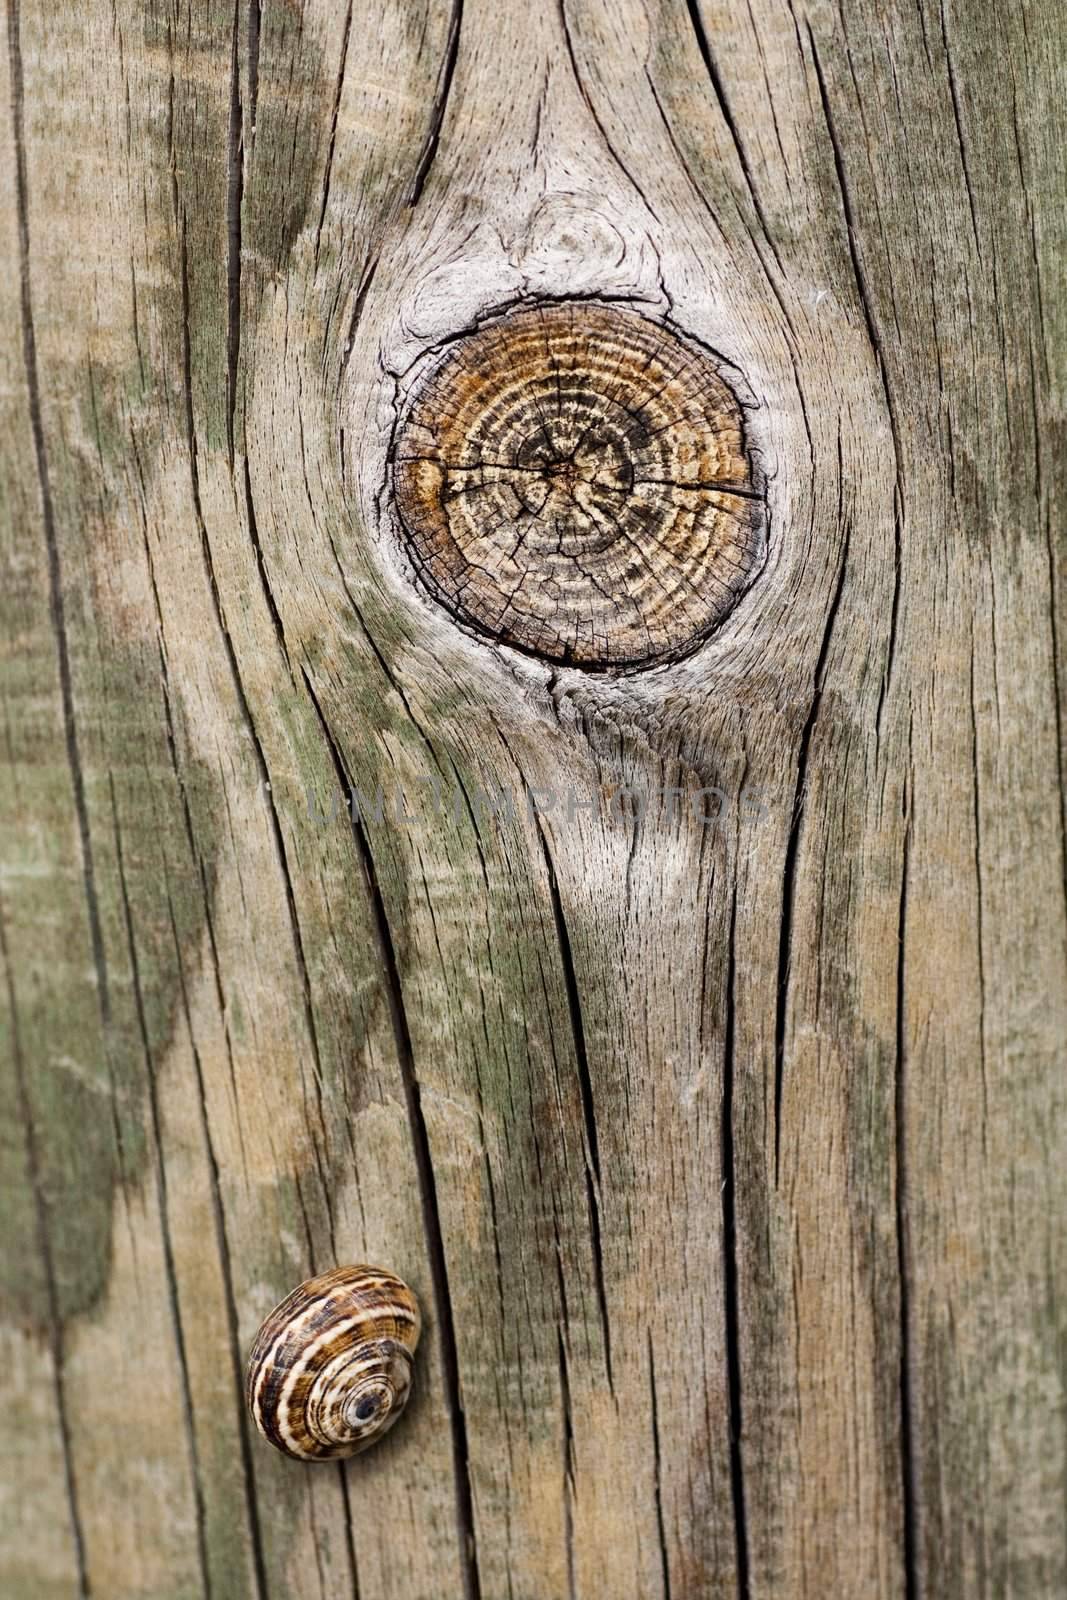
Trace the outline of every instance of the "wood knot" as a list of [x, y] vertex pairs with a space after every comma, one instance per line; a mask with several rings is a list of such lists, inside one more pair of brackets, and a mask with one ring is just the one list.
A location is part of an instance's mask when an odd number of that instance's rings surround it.
[[592, 669], [639, 666], [682, 655], [722, 623], [760, 568], [765, 548], [765, 508], [746, 445], [742, 408], [709, 351], [632, 310], [584, 302], [562, 302], [514, 312], [455, 340], [420, 382], [399, 422], [393, 446], [395, 497], [411, 559], [430, 592], [457, 618], [496, 640], [551, 661]]

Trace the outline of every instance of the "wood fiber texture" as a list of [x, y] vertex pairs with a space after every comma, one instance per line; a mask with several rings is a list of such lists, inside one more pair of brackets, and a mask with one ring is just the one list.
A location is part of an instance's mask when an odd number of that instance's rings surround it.
[[[544, 7], [479, 0], [5, 1], [0, 66], [0, 1251], [0, 1587], [6, 1600], [827, 1600], [1043, 1600], [1066, 1593], [1067, 903], [1064, 826], [1067, 11], [1050, 0], [568, 0]], [[562, 554], [506, 555], [461, 494], [397, 504], [399, 431], [426, 378], [513, 317], [543, 329], [564, 303], [716, 369], [740, 404], [763, 541], [742, 594], [660, 592], [691, 560], [717, 575], [741, 524], [722, 486], [649, 491], [671, 558], [603, 551], [608, 594], [572, 571], [568, 543], [613, 502], [623, 452], [607, 443], [566, 473], [570, 434], [507, 436], [553, 503]], [[425, 1317], [410, 1405], [390, 1436], [355, 1461], [302, 1466], [258, 1439], [243, 1398], [243, 1363], [263, 1316], [312, 1273], [377, 1261], [411, 1284]], [[747, 484], [725, 395], [707, 439], [735, 492]], [[488, 536], [489, 576], [460, 590], [447, 550]], [[445, 408], [427, 426], [433, 471], [460, 470]], [[507, 523], [515, 493], [488, 479]]]

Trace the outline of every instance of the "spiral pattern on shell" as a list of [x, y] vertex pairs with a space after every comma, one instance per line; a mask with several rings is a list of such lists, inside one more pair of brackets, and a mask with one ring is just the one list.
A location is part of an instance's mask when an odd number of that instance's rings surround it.
[[342, 1458], [360, 1453], [378, 1440], [400, 1417], [411, 1390], [414, 1354], [422, 1327], [417, 1300], [403, 1281], [385, 1269], [364, 1265], [334, 1269], [301, 1284], [264, 1320], [252, 1347], [247, 1364], [246, 1393], [250, 1412], [260, 1433], [285, 1454], [304, 1461]]
[[395, 499], [411, 559], [427, 588], [456, 617], [492, 638], [558, 663], [597, 668], [641, 665], [682, 655], [723, 621], [762, 565], [765, 549], [764, 501], [748, 449], [742, 408], [710, 352], [659, 323], [621, 307], [572, 301], [516, 311], [455, 340], [418, 385], [400, 419], [393, 443]]

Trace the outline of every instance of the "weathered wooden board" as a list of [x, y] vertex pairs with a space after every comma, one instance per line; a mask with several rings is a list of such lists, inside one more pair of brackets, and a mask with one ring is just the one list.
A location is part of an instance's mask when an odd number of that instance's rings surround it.
[[[3, 1472], [1, 1586], [9, 1600], [455, 1596], [493, 1600], [1047, 1596], [1066, 1592], [1067, 919], [1062, 764], [1067, 204], [1067, 14], [1051, 0], [674, 0], [564, 0], [545, 8], [476, 0], [250, 0], [246, 3], [6, 0], [0, 156], [2, 491], [0, 851]], [[734, 373], [768, 503], [768, 563], [713, 637], [683, 659], [632, 672], [588, 672], [487, 643], [440, 606], [412, 570], [389, 490], [392, 427], [431, 351], [504, 307], [575, 296], [626, 305], [702, 342]], [[415, 1400], [387, 1442], [345, 1468], [287, 1463], [249, 1430], [240, 1367], [260, 1317], [310, 1270], [364, 1258], [390, 1264], [414, 1285], [427, 1315]]]

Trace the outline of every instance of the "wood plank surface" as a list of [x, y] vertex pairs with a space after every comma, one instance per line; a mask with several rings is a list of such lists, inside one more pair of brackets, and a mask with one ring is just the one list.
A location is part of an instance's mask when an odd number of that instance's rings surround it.
[[[5, 1], [0, 130], [0, 959], [0, 1374], [8, 1437], [0, 1483], [0, 1587], [8, 1600], [315, 1600], [818, 1599], [1037, 1600], [1067, 1592], [1067, 1077], [1067, 899], [1063, 722], [1067, 323], [1067, 14], [1050, 0], [561, 0], [542, 8], [489, 0]], [[390, 492], [393, 427], [435, 351], [505, 309], [574, 298], [627, 306], [704, 345], [733, 377], [767, 502], [767, 564], [713, 636], [682, 660], [597, 674], [492, 644], [440, 606], [413, 569]], [[260, 1318], [310, 1272], [366, 1259], [398, 1270], [418, 1293], [427, 1323], [409, 1413], [385, 1442], [351, 1464], [304, 1467], [270, 1451], [244, 1414], [241, 1367]]]

